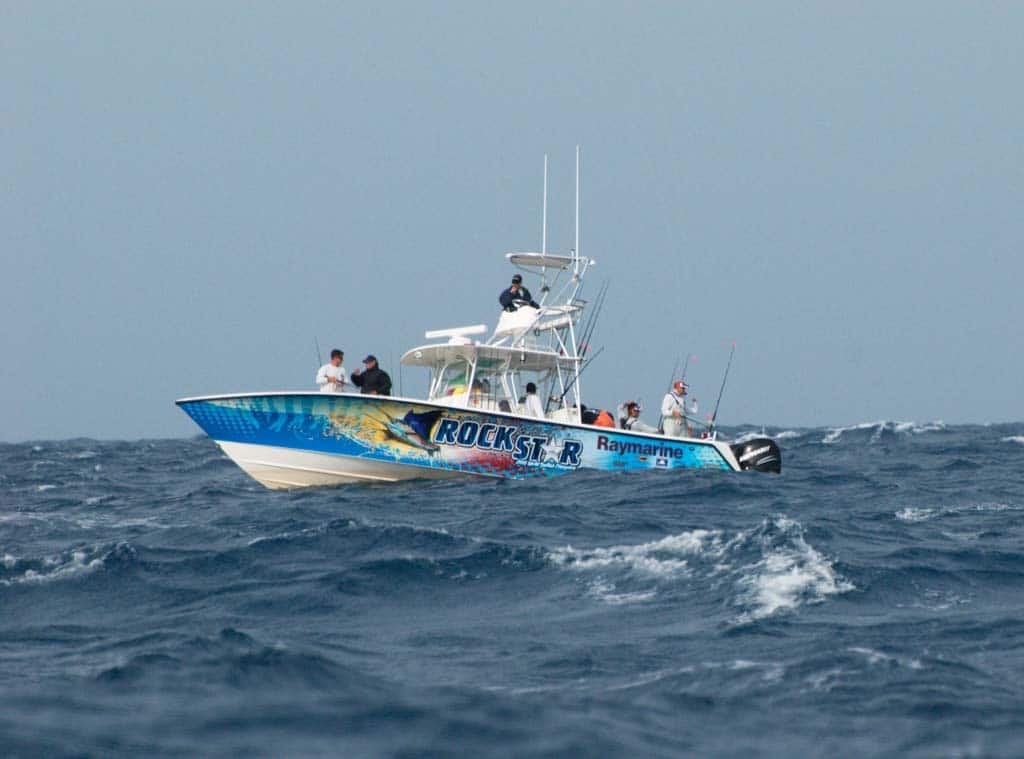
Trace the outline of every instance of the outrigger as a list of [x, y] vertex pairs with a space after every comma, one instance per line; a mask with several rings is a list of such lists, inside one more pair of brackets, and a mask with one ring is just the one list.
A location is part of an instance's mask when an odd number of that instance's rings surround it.
[[[440, 340], [411, 349], [402, 356], [401, 364], [430, 370], [426, 398], [307, 392], [246, 393], [185, 398], [176, 402], [245, 472], [270, 489], [354, 483], [481, 476], [517, 479], [561, 475], [581, 469], [623, 470], [701, 468], [779, 472], [782, 458], [776, 443], [764, 437], [733, 445], [719, 439], [716, 430], [704, 437], [677, 437], [584, 425], [581, 380], [586, 345], [581, 345], [578, 323], [588, 304], [580, 296], [585, 276], [595, 262], [579, 254], [579, 153], [577, 149], [576, 246], [569, 255], [549, 254], [546, 249], [546, 157], [544, 230], [541, 253], [507, 253], [506, 258], [516, 268], [535, 272], [541, 279], [539, 309], [521, 302], [515, 311], [502, 311], [494, 331], [483, 342], [473, 339], [489, 331], [483, 324], [426, 332], [427, 340]], [[543, 418], [528, 415], [524, 402], [524, 388], [532, 381], [545, 401]]]

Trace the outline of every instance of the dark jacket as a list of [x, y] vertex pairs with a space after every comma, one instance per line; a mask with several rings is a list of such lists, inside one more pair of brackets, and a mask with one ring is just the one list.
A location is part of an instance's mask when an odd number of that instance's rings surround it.
[[392, 384], [389, 375], [378, 366], [374, 366], [372, 369], [368, 369], [359, 374], [355, 373], [351, 374], [351, 379], [354, 385], [359, 386], [362, 394], [390, 395]]
[[533, 308], [540, 308], [539, 304], [534, 301], [528, 289], [520, 285], [518, 292], [513, 294], [510, 286], [499, 294], [499, 301], [505, 311], [514, 311], [518, 308], [514, 303], [516, 300], [528, 302]]

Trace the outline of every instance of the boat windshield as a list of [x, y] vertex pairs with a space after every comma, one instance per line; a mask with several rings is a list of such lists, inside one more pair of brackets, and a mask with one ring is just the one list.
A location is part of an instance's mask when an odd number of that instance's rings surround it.
[[439, 397], [448, 397], [466, 394], [471, 372], [471, 367], [468, 361], [462, 360], [449, 364], [442, 369], [435, 383], [434, 392], [430, 395], [434, 398]]

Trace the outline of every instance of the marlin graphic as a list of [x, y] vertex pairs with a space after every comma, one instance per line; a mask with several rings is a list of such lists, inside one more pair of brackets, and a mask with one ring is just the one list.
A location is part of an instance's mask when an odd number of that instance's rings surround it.
[[415, 414], [410, 411], [401, 419], [396, 419], [384, 413], [386, 420], [383, 425], [388, 435], [399, 442], [428, 452], [432, 454], [438, 451], [441, 447], [429, 441], [429, 431], [441, 412], [430, 412], [423, 414]]

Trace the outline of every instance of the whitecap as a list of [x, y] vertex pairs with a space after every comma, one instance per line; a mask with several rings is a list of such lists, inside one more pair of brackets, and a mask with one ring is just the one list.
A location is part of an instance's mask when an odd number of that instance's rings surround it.
[[880, 434], [885, 427], [886, 421], [877, 421], [875, 422], [867, 422], [844, 427], [831, 428], [822, 440], [822, 444], [832, 444], [838, 441], [844, 433], [861, 430], [877, 428], [876, 434]]
[[941, 421], [927, 423], [907, 422], [893, 422], [894, 432], [901, 433], [922, 434], [928, 432], [942, 431], [946, 429], [945, 423]]
[[1024, 506], [997, 502], [982, 502], [978, 503], [952, 504], [933, 507], [906, 507], [896, 512], [895, 517], [901, 521], [908, 522], [921, 522], [940, 517], [961, 515], [967, 513], [996, 513], [1009, 510], [1020, 511]]
[[657, 593], [653, 590], [620, 593], [616, 593], [616, 584], [599, 579], [589, 585], [587, 594], [610, 605], [621, 605], [644, 602], [653, 599]]
[[784, 440], [802, 437], [807, 432], [798, 430], [786, 430], [775, 434], [769, 433], [762, 426], [761, 430], [752, 430], [741, 433], [734, 438], [732, 442], [736, 444], [742, 444], [758, 438], [762, 438], [767, 437], [776, 440]]
[[874, 430], [869, 442], [877, 442], [887, 430], [897, 434], [920, 434], [930, 432], [942, 431], [946, 429], [945, 423], [941, 421], [922, 423], [910, 421], [881, 421], [868, 422], [842, 427], [832, 428], [821, 441], [824, 444], [832, 444], [837, 442], [845, 433], [866, 430]]
[[[594, 573], [587, 587], [586, 595], [613, 604], [637, 603], [653, 599], [665, 584], [685, 580], [691, 585], [702, 582], [720, 588], [724, 580], [735, 589], [733, 605], [746, 608], [738, 622], [745, 623], [806, 604], [823, 602], [828, 596], [853, 590], [854, 586], [837, 575], [831, 563], [805, 541], [800, 523], [783, 516], [779, 516], [752, 529], [740, 531], [727, 539], [720, 530], [698, 529], [639, 544], [579, 549], [572, 546], [551, 550], [547, 554], [548, 560], [560, 569], [578, 573]], [[758, 552], [754, 557], [743, 559], [752, 549]]]
[[855, 587], [837, 575], [831, 563], [805, 541], [800, 524], [781, 515], [775, 518], [774, 525], [788, 538], [783, 545], [766, 545], [767, 552], [761, 560], [741, 569], [738, 584], [741, 588], [740, 603], [752, 607], [740, 620], [749, 621], [764, 618], [781, 611], [791, 610], [805, 603], [821, 603], [828, 596], [850, 591]]
[[880, 664], [896, 664], [914, 670], [918, 670], [923, 668], [921, 661], [915, 658], [901, 657], [894, 656], [866, 647], [850, 647], [847, 650], [865, 657], [869, 665], [874, 666]]
[[[44, 557], [40, 562], [44, 571], [30, 568], [26, 569], [20, 576], [8, 579], [0, 580], [0, 585], [8, 586], [20, 584], [39, 584], [62, 580], [82, 574], [91, 572], [103, 566], [104, 560], [109, 553], [102, 556], [97, 556], [95, 550], [91, 551], [78, 549], [54, 557]], [[6, 555], [4, 563], [9, 570], [17, 567], [18, 560], [8, 563]]]
[[672, 577], [687, 570], [687, 559], [680, 557], [699, 554], [709, 547], [716, 548], [720, 543], [720, 532], [701, 529], [669, 536], [659, 540], [641, 544], [593, 548], [588, 550], [580, 550], [569, 546], [549, 552], [549, 559], [558, 565], [572, 570], [583, 571], [614, 567], [658, 577]]
[[48, 491], [57, 488], [59, 486], [52, 484], [44, 484], [37, 486], [37, 492], [43, 492]]
[[936, 513], [934, 509], [928, 508], [922, 508], [908, 507], [896, 512], [895, 517], [901, 521], [910, 522], [918, 522], [925, 521], [933, 517]]
[[1010, 442], [1019, 444], [1024, 445], [1024, 436], [1010, 436], [1001, 438], [1001, 442]]
[[763, 427], [760, 431], [754, 430], [742, 433], [735, 437], [733, 441], [734, 444], [742, 444], [750, 441], [756, 439], [768, 436]]

